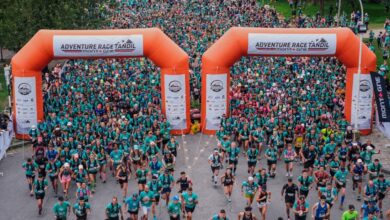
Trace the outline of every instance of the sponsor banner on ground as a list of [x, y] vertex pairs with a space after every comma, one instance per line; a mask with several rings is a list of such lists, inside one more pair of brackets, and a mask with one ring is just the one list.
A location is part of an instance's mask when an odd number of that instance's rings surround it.
[[86, 35], [70, 35], [57, 35], [53, 37], [53, 44], [54, 56], [59, 57], [107, 57], [130, 56], [143, 56], [143, 35], [104, 35], [100, 36]]
[[186, 129], [187, 120], [186, 115], [186, 94], [185, 74], [176, 74], [174, 75], [166, 74], [162, 77], [164, 77], [165, 97], [166, 97], [165, 102], [166, 117], [169, 122], [174, 130], [179, 130]]
[[37, 108], [36, 103], [37, 105], [36, 88], [36, 81], [35, 77], [14, 77], [15, 82], [14, 86], [15, 104], [16, 128], [17, 134], [28, 134], [29, 130], [32, 125], [37, 125]]
[[336, 52], [337, 41], [336, 34], [268, 34], [248, 33], [248, 55], [315, 55], [334, 55]]
[[[353, 77], [352, 105], [351, 122], [353, 126], [358, 122], [358, 130], [366, 129], [371, 129], [372, 106], [373, 92], [373, 88], [370, 74], [360, 74], [360, 84], [358, 81], [358, 74], [354, 74]], [[360, 88], [360, 93], [358, 92]]]
[[223, 114], [226, 114], [227, 108], [227, 80], [228, 74], [206, 74], [206, 130], [218, 130], [219, 128], [221, 118]]

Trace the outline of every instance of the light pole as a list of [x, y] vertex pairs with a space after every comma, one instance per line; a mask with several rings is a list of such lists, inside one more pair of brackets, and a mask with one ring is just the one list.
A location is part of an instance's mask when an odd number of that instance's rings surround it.
[[361, 11], [361, 19], [360, 24], [358, 22], [358, 29], [360, 42], [359, 43], [359, 49], [358, 66], [357, 81], [358, 85], [357, 98], [355, 108], [356, 111], [354, 128], [355, 132], [355, 142], [356, 140], [356, 135], [359, 131], [359, 127], [358, 122], [359, 118], [359, 114], [360, 90], [360, 85], [361, 67], [362, 51], [363, 37], [363, 33], [361, 33], [360, 29], [360, 25], [362, 25], [364, 24], [364, 16], [363, 5], [361, 0], [359, 0]]
[[340, 27], [340, 16], [341, 4], [341, 0], [338, 1], [338, 6], [337, 21], [337, 22]]

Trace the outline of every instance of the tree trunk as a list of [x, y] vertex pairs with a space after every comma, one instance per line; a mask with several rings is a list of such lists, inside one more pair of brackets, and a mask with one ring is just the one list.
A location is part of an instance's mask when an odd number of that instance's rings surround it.
[[320, 0], [320, 9], [321, 15], [324, 15], [324, 0]]
[[3, 49], [4, 48], [0, 47], [0, 61], [4, 61], [3, 54]]

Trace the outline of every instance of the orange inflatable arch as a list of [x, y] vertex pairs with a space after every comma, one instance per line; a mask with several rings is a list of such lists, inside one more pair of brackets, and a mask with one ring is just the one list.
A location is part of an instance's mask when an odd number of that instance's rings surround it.
[[[360, 83], [358, 83], [358, 76], [359, 38], [348, 28], [299, 29], [293, 28], [286, 29], [280, 28], [271, 28], [273, 29], [262, 28], [232, 27], [206, 51], [202, 58], [202, 105], [201, 110], [202, 132], [206, 134], [214, 134], [219, 127], [219, 124], [222, 114], [229, 115], [229, 97], [230, 77], [228, 76], [231, 66], [243, 56], [336, 56], [347, 68], [345, 106], [345, 115], [347, 120], [354, 123], [358, 120], [359, 129], [362, 134], [370, 134], [372, 127], [373, 103], [372, 86], [369, 73], [376, 70], [376, 56], [366, 45], [362, 45], [362, 57]], [[359, 94], [359, 118], [356, 120], [356, 106]], [[360, 94], [358, 91], [360, 87]]]
[[37, 122], [44, 119], [41, 70], [53, 59], [102, 58], [114, 57], [121, 58], [146, 57], [152, 60], [161, 70], [162, 111], [172, 126], [172, 133], [177, 134], [188, 133], [190, 129], [190, 104], [189, 81], [189, 56], [166, 35], [160, 29], [154, 28], [148, 29], [104, 30], [40, 30], [33, 37], [12, 59], [13, 93], [14, 125], [17, 138], [29, 138], [27, 134], [32, 125], [37, 125]]

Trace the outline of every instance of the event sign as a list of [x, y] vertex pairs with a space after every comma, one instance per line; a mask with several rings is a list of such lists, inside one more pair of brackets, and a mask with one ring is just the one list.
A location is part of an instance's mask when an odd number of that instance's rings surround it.
[[55, 35], [53, 38], [53, 44], [54, 56], [59, 57], [105, 57], [128, 56], [143, 56], [143, 35], [106, 35], [102, 36], [86, 35]]
[[[352, 103], [351, 120], [353, 126], [357, 122], [359, 130], [366, 129], [370, 129], [371, 127], [372, 108], [373, 90], [370, 74], [360, 74], [360, 84], [358, 81], [358, 74], [354, 74], [353, 77]], [[359, 93], [360, 88], [360, 95]]]
[[272, 34], [268, 34], [248, 33], [248, 55], [297, 55], [295, 56], [304, 55], [334, 55], [336, 52], [337, 41], [336, 34]]
[[36, 81], [35, 77], [14, 77], [15, 84], [14, 88], [15, 102], [16, 127], [18, 134], [28, 134], [29, 131], [32, 125], [37, 125], [37, 108], [36, 85]]
[[227, 110], [227, 80], [228, 74], [207, 74], [206, 77], [206, 129], [211, 130], [218, 130], [219, 128], [221, 118], [223, 114], [226, 114]]
[[167, 120], [168, 120], [172, 127], [172, 129], [177, 130], [184, 129], [187, 127], [186, 108], [186, 93], [185, 74], [174, 74], [176, 75], [164, 74], [165, 101], [165, 107]]
[[376, 101], [378, 117], [380, 122], [390, 122], [390, 104], [388, 96], [388, 92], [386, 86], [385, 80], [383, 76], [382, 76], [376, 72], [373, 72], [370, 74], [371, 76], [373, 86], [375, 99]]

